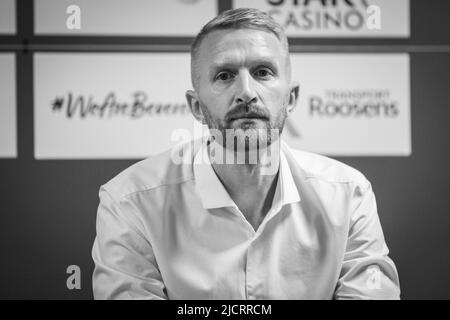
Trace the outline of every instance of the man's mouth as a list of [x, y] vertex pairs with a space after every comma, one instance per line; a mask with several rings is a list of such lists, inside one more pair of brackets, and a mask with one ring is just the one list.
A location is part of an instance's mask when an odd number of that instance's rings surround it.
[[231, 121], [240, 120], [246, 120], [244, 119], [251, 120], [258, 120], [256, 119], [263, 120], [267, 120], [267, 118], [259, 115], [246, 114], [248, 115], [244, 115], [233, 117], [232, 116]]

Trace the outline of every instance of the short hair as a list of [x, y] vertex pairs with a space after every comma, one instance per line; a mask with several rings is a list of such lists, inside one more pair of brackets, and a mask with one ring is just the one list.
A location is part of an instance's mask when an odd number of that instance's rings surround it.
[[260, 10], [252, 8], [240, 8], [236, 9], [231, 9], [223, 12], [214, 18], [205, 25], [193, 40], [190, 51], [191, 55], [191, 79], [193, 87], [196, 89], [197, 85], [197, 80], [195, 75], [196, 65], [199, 49], [204, 38], [210, 33], [217, 30], [240, 29], [254, 29], [266, 31], [273, 33], [276, 36], [283, 46], [288, 56], [289, 52], [289, 46], [287, 37], [282, 26], [278, 23], [268, 14]]

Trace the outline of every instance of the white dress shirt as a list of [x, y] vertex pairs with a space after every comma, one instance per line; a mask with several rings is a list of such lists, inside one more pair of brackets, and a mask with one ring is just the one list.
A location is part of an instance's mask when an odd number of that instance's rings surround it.
[[176, 164], [172, 159], [173, 150], [150, 157], [131, 166], [102, 186], [99, 193], [100, 201], [97, 214], [97, 233], [92, 252], [95, 268], [93, 275], [94, 298], [100, 299], [398, 299], [400, 295], [398, 275], [394, 264], [390, 258], [378, 217], [375, 197], [369, 181], [358, 171], [338, 161], [315, 154], [291, 149], [282, 142], [278, 180], [272, 207], [256, 231], [238, 208], [218, 178], [209, 162], [205, 143], [192, 143], [182, 147], [191, 158], [191, 163]]

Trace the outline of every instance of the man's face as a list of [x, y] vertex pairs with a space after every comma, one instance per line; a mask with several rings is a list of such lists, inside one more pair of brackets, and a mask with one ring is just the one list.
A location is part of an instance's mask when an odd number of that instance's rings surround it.
[[[192, 100], [198, 103], [199, 111], [197, 116], [191, 99], [190, 105], [195, 115], [200, 121], [202, 116], [209, 128], [220, 130], [225, 139], [227, 129], [233, 130], [237, 137], [241, 136], [254, 141], [258, 141], [259, 145], [269, 146], [272, 141], [270, 129], [278, 129], [281, 134], [287, 114], [287, 108], [292, 109], [295, 105], [298, 92], [298, 85], [290, 83], [290, 66], [288, 60], [288, 54], [279, 39], [270, 32], [252, 29], [215, 30], [204, 38], [200, 46], [195, 70], [197, 78], [196, 92], [187, 93], [189, 102], [189, 95], [196, 97]], [[227, 147], [231, 144], [225, 142]]]

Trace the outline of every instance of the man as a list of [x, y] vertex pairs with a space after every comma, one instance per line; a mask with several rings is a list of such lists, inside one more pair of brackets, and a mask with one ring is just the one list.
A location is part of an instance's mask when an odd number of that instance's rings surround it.
[[94, 297], [100, 299], [398, 299], [400, 294], [397, 271], [388, 254], [377, 212], [375, 197], [370, 184], [363, 175], [356, 170], [330, 158], [289, 148], [279, 137], [286, 118], [296, 105], [300, 85], [292, 83], [287, 39], [281, 27], [265, 13], [254, 9], [238, 9], [224, 12], [205, 25], [192, 44], [191, 55], [191, 73], [194, 90], [186, 91], [187, 101], [195, 118], [208, 126], [211, 132], [209, 139], [187, 144], [135, 164], [101, 187], [97, 219], [97, 235], [93, 249], [95, 268], [93, 279]]

